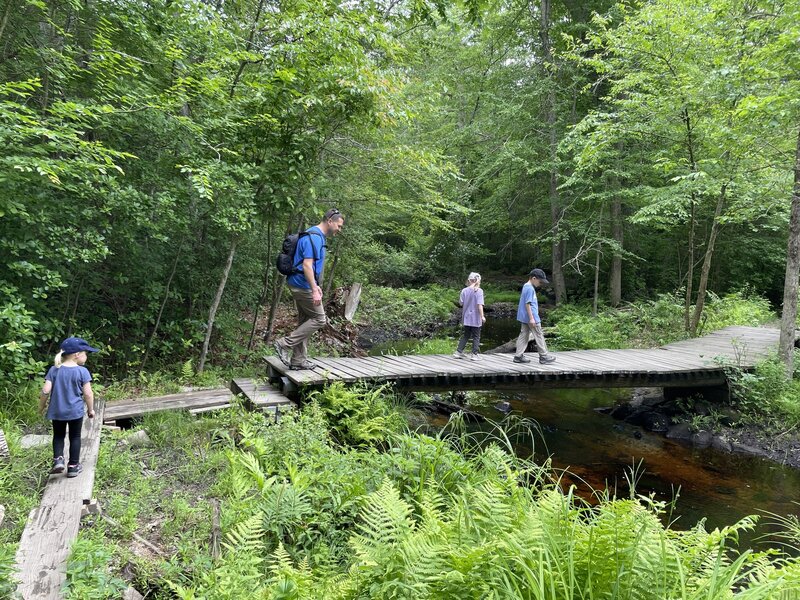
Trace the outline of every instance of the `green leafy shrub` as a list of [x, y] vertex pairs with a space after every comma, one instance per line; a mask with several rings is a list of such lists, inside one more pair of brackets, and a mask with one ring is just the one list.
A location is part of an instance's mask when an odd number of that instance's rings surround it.
[[69, 558], [67, 564], [67, 583], [65, 597], [69, 600], [96, 600], [115, 599], [121, 597], [122, 592], [127, 588], [127, 583], [120, 578], [112, 575], [113, 552], [105, 540], [83, 535], [79, 535], [78, 539], [72, 544]]
[[[37, 341], [36, 336], [39, 324], [34, 317], [34, 313], [26, 309], [25, 304], [15, 296], [11, 296], [9, 300], [4, 303], [0, 304], [0, 381], [12, 383], [21, 383], [33, 375], [43, 371], [44, 363], [33, 354]], [[11, 293], [17, 291], [12, 289], [0, 289], [0, 293], [8, 297]]]
[[404, 417], [387, 401], [386, 386], [374, 388], [366, 386], [347, 387], [338, 380], [321, 391], [312, 393], [310, 398], [319, 404], [330, 425], [331, 430], [341, 442], [353, 445], [372, 444], [385, 440], [390, 434], [400, 431], [405, 425]]
[[[756, 364], [752, 371], [745, 371], [734, 364], [725, 365], [733, 402], [744, 414], [743, 419], [752, 422], [771, 423], [780, 423], [782, 427], [789, 429], [800, 425], [800, 380], [796, 375], [791, 380], [786, 377], [784, 365], [776, 355]], [[800, 353], [795, 352], [795, 365], [799, 367]]]
[[758, 326], [773, 320], [776, 318], [767, 300], [758, 296], [738, 291], [721, 297], [709, 292], [709, 299], [704, 311], [704, 319], [700, 333], [714, 331], [731, 325]]
[[457, 307], [454, 303], [458, 301], [459, 291], [438, 286], [428, 286], [421, 289], [395, 288], [367, 286], [361, 298], [360, 309], [360, 317], [374, 327], [404, 333], [411, 333], [419, 329], [428, 329], [433, 326], [440, 325], [450, 317]]
[[14, 577], [15, 557], [17, 544], [9, 542], [0, 542], [0, 598], [5, 598], [14, 599], [17, 583]]
[[[632, 303], [618, 309], [605, 308], [592, 317], [589, 304], [569, 305], [556, 308], [548, 315], [555, 327], [557, 347], [563, 350], [609, 348], [651, 347], [664, 345], [687, 337], [684, 324], [684, 304], [679, 295], [661, 294], [655, 300]], [[710, 332], [732, 325], [758, 326], [774, 319], [767, 299], [736, 292], [722, 297], [710, 293], [698, 333]]]

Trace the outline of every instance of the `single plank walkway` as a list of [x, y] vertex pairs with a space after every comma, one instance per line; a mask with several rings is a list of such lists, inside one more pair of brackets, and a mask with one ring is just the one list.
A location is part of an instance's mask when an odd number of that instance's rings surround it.
[[[81, 442], [81, 461], [84, 471], [75, 478], [68, 478], [63, 474], [49, 475], [40, 506], [30, 512], [16, 555], [17, 591], [24, 600], [55, 600], [61, 598], [61, 588], [65, 581], [65, 567], [71, 544], [77, 538], [83, 506], [91, 501], [95, 471], [99, 450], [101, 425], [104, 417], [104, 402], [98, 399], [95, 403], [95, 419], [85, 418]], [[69, 442], [67, 438], [65, 452], [68, 452]]]
[[779, 330], [771, 328], [731, 326], [698, 338], [678, 342], [652, 349], [558, 351], [556, 363], [540, 365], [536, 354], [527, 354], [532, 362], [524, 364], [514, 363], [512, 354], [483, 354], [478, 361], [456, 359], [452, 355], [398, 356], [390, 355], [361, 358], [316, 358], [314, 370], [290, 370], [276, 357], [268, 357], [268, 379], [281, 387], [284, 394], [293, 394], [303, 387], [317, 387], [336, 381], [351, 383], [366, 381], [375, 383], [390, 382], [402, 387], [420, 389], [483, 389], [496, 387], [526, 385], [532, 387], [668, 387], [711, 386], [725, 384], [726, 376], [721, 360], [747, 370], [777, 349]]

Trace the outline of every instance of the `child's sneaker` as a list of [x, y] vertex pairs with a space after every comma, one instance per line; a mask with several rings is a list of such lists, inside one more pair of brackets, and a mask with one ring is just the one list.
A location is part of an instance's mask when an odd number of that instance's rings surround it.
[[471, 354], [470, 359], [472, 361], [476, 361], [480, 360], [478, 354]]
[[77, 477], [82, 471], [82, 465], [80, 463], [73, 465], [68, 465], [66, 477], [70, 478]]
[[465, 358], [465, 354], [462, 352], [457, 351], [453, 353], [453, 357], [459, 359], [463, 359]]
[[64, 472], [65, 468], [65, 463], [63, 457], [60, 456], [53, 459], [53, 466], [50, 472], [52, 474], [59, 474]]

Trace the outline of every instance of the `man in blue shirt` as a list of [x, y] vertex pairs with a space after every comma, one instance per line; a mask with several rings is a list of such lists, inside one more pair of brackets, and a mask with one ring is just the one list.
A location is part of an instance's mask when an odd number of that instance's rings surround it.
[[327, 320], [322, 302], [322, 289], [319, 284], [323, 272], [326, 250], [325, 240], [329, 236], [336, 236], [341, 230], [344, 223], [344, 217], [338, 209], [330, 209], [325, 214], [322, 220], [318, 225], [310, 227], [298, 240], [294, 258], [295, 272], [286, 279], [294, 299], [298, 312], [298, 327], [283, 338], [276, 340], [273, 345], [280, 360], [293, 369], [311, 369], [316, 365], [307, 359], [307, 340], [315, 332], [325, 326]]
[[556, 357], [548, 353], [547, 347], [541, 326], [541, 321], [538, 310], [538, 301], [536, 293], [536, 289], [549, 283], [543, 270], [536, 268], [529, 273], [529, 281], [523, 286], [518, 308], [517, 319], [521, 324], [521, 330], [517, 339], [515, 355], [513, 361], [517, 363], [527, 363], [531, 361], [523, 354], [532, 335], [536, 343], [540, 364], [548, 364], [554, 362]]

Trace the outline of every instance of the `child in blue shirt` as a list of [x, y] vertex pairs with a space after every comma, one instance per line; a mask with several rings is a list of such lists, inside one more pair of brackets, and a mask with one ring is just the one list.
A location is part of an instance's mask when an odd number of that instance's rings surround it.
[[517, 319], [521, 324], [521, 329], [516, 344], [516, 349], [513, 363], [529, 363], [530, 359], [523, 354], [531, 337], [536, 341], [540, 364], [550, 364], [556, 360], [555, 356], [549, 354], [541, 326], [541, 321], [538, 310], [538, 301], [536, 293], [536, 289], [549, 283], [543, 270], [536, 268], [529, 273], [528, 282], [523, 286], [518, 307]]
[[[81, 434], [84, 412], [84, 402], [86, 405], [88, 418], [94, 418], [94, 398], [91, 384], [92, 376], [84, 366], [88, 357], [87, 352], [98, 352], [82, 338], [70, 337], [61, 342], [61, 351], [55, 356], [54, 365], [49, 369], [40, 395], [39, 410], [53, 422], [53, 466], [50, 473], [62, 473], [66, 470], [66, 477], [76, 477], [83, 469], [79, 461], [81, 444]], [[69, 429], [69, 463], [65, 466], [63, 454], [67, 429]]]

